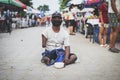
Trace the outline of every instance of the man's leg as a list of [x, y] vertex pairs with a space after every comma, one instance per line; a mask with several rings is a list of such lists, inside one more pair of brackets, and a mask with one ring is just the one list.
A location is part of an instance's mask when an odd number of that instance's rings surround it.
[[110, 51], [115, 53], [119, 53], [119, 50], [115, 48], [115, 44], [119, 31], [119, 27], [113, 27], [111, 31], [110, 38], [110, 50], [109, 48]]
[[11, 23], [9, 23], [11, 22], [7, 23], [7, 32], [11, 33]]
[[52, 51], [52, 53], [49, 53], [49, 52], [42, 57], [41, 62], [47, 64], [45, 65], [50, 65], [54, 63], [54, 62], [57, 58], [57, 56], [56, 51]]
[[77, 56], [76, 55], [72, 53], [71, 55], [70, 53], [69, 60], [69, 61], [64, 64], [67, 65], [74, 63], [77, 59]]
[[106, 47], [107, 36], [108, 28], [105, 28], [104, 31], [103, 42], [104, 47]]
[[50, 60], [49, 57], [45, 56], [41, 59], [41, 62], [46, 64], [46, 65], [50, 64]]

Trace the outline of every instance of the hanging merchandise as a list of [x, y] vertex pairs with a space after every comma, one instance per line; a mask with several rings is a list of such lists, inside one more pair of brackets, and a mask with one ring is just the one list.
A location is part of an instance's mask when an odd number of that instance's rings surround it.
[[87, 4], [90, 5], [94, 3], [97, 3], [101, 1], [102, 0], [87, 0]]

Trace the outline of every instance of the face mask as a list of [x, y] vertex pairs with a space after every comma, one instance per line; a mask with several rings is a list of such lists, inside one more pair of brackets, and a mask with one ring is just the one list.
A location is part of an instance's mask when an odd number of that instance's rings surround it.
[[52, 25], [56, 27], [59, 27], [61, 25], [62, 21], [63, 20], [52, 20]]

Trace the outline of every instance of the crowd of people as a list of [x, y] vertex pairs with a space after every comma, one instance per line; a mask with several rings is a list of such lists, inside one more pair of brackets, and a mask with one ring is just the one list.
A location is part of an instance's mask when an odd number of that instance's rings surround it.
[[115, 44], [117, 37], [118, 35], [119, 37], [120, 28], [120, 24], [119, 20], [120, 14], [119, 16], [120, 12], [120, 7], [115, 5], [118, 5], [120, 2], [116, 0], [117, 1], [113, 0], [109, 0], [108, 3], [106, 0], [102, 0], [104, 1], [99, 5], [94, 5], [94, 9], [93, 11], [89, 11], [83, 12], [83, 13], [76, 9], [78, 7], [74, 5], [72, 5], [70, 6], [68, 11], [64, 11], [63, 14], [64, 20], [67, 28], [68, 26], [70, 34], [71, 35], [75, 35], [75, 32], [80, 31], [78, 32], [84, 33], [86, 38], [87, 38], [88, 33], [88, 29], [87, 25], [88, 23], [92, 25], [93, 26], [97, 26], [99, 29], [98, 38], [97, 36], [98, 40], [98, 41], [101, 47], [110, 47], [109, 50], [110, 51], [115, 53], [119, 53], [120, 51], [119, 49], [115, 48]]
[[50, 25], [51, 19], [51, 17], [49, 15], [45, 16], [39, 17], [39, 14], [30, 14], [28, 13], [24, 15], [22, 15], [18, 12], [8, 10], [10, 9], [5, 10], [7, 9], [4, 9], [0, 10], [0, 32], [12, 32], [10, 31], [14, 28], [18, 29], [16, 28], [25, 28], [37, 26]]

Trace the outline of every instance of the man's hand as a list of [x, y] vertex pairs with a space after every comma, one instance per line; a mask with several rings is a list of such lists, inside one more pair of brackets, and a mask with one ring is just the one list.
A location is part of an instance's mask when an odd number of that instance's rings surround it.
[[65, 58], [64, 62], [66, 65], [69, 64], [70, 60], [69, 62], [69, 58]]
[[104, 22], [101, 22], [101, 26], [105, 27], [104, 26]]

